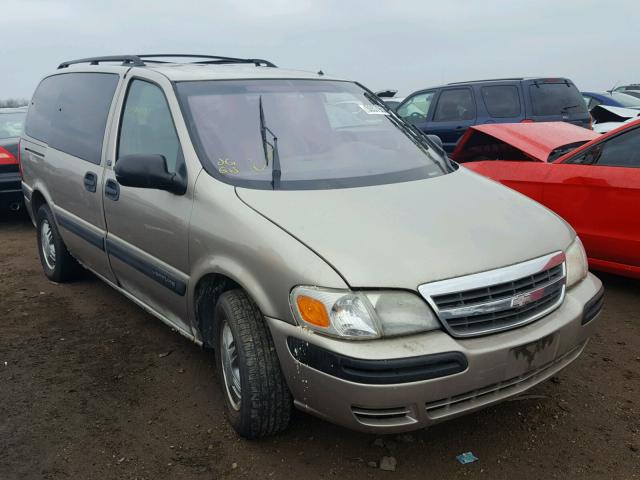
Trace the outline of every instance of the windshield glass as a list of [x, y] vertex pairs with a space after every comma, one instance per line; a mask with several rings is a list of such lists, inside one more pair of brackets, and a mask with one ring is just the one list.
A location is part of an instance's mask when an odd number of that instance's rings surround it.
[[569, 152], [576, 149], [588, 141], [579, 141], [559, 147], [553, 150], [549, 155], [547, 162], [551, 163], [552, 162]]
[[640, 109], [640, 98], [635, 97], [626, 93], [613, 92], [611, 95], [612, 98], [623, 106], [623, 107]]
[[19, 137], [22, 131], [26, 112], [0, 113], [0, 139]]
[[640, 98], [640, 90], [626, 90], [624, 93], [627, 95], [633, 96], [637, 98]]
[[538, 83], [532, 84], [529, 88], [534, 115], [560, 115], [565, 114], [570, 116], [575, 115], [587, 115], [587, 109], [584, 101], [580, 93], [574, 85], [562, 82], [556, 83]]
[[272, 188], [274, 149], [275, 143], [280, 165], [281, 179], [277, 184], [280, 189], [307, 189], [340, 188], [416, 180], [442, 175], [453, 167], [433, 149], [421, 144], [419, 135], [368, 97], [364, 89], [351, 82], [316, 80], [179, 81], [176, 88], [194, 144], [208, 172], [229, 183], [255, 188]]

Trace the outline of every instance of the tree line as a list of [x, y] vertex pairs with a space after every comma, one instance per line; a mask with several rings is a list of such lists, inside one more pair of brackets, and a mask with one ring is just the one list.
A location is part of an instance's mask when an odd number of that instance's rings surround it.
[[0, 99], [0, 108], [14, 108], [18, 107], [27, 106], [29, 102], [27, 99], [21, 98], [23, 99], [15, 98], [9, 98], [7, 99]]

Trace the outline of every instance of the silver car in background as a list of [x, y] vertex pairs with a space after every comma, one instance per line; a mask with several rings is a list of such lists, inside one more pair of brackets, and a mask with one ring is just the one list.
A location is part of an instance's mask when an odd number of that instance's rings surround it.
[[191, 340], [213, 349], [230, 422], [239, 434], [251, 438], [277, 433], [289, 424], [292, 406], [352, 429], [382, 433], [414, 430], [501, 401], [557, 373], [582, 353], [602, 304], [602, 284], [588, 270], [581, 242], [564, 221], [534, 201], [451, 162], [433, 142], [403, 122], [370, 91], [356, 83], [327, 75], [280, 69], [267, 60], [196, 56], [194, 63], [158, 62], [158, 55], [128, 55], [67, 61], [41, 82], [33, 98], [21, 143], [24, 197], [36, 227], [43, 272], [56, 283], [73, 279], [79, 264]]

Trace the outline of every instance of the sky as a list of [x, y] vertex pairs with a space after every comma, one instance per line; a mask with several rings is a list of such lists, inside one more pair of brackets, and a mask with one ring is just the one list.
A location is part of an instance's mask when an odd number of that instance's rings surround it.
[[0, 57], [3, 66], [0, 76], [0, 98], [19, 97], [30, 98], [39, 80], [63, 61], [87, 56], [146, 53], [192, 53], [265, 58], [283, 67], [317, 71], [359, 81], [374, 90], [397, 89], [402, 96], [419, 89], [453, 81], [516, 76], [561, 76], [571, 78], [581, 90], [604, 91], [619, 83], [640, 82], [640, 72], [636, 52], [640, 37], [640, 9], [634, 0], [611, 0], [607, 2], [563, 0], [507, 1], [498, 0], [429, 2], [425, 0], [281, 0], [259, 1], [207, 0], [0, 0]]

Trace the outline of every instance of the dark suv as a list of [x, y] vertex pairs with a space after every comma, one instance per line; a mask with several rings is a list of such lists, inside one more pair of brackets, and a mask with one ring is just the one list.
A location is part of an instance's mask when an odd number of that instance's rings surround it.
[[459, 139], [470, 126], [488, 123], [512, 123], [530, 121], [540, 122], [551, 121], [565, 121], [587, 128], [591, 127], [589, 114], [579, 91], [571, 80], [563, 78], [509, 78], [499, 79], [452, 83], [442, 86], [417, 91], [410, 95], [395, 109], [399, 115], [426, 133], [440, 136], [446, 151], [451, 152]]

